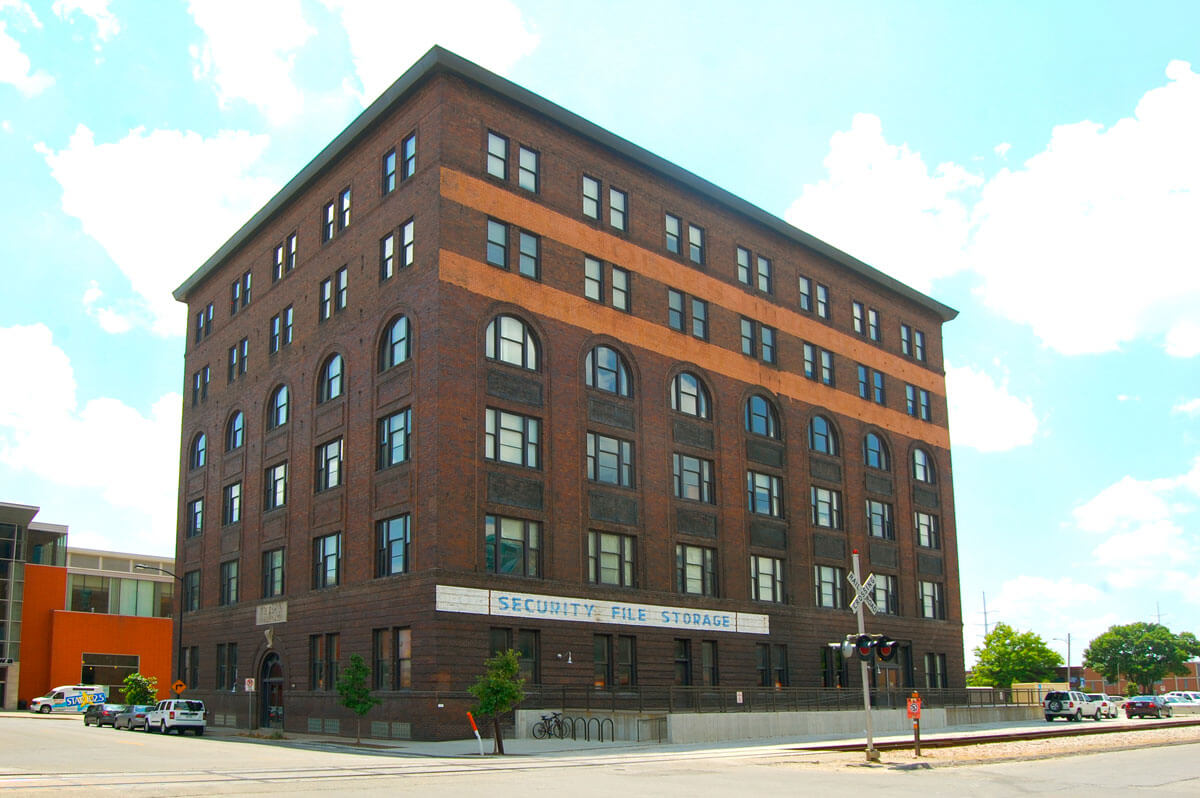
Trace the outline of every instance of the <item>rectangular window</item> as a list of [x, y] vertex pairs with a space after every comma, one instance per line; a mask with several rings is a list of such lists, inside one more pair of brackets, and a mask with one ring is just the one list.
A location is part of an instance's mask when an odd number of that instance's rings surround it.
[[743, 354], [758, 358], [764, 362], [774, 364], [777, 356], [776, 347], [776, 333], [775, 329], [742, 316], [740, 326], [740, 332], [741, 350]]
[[487, 138], [487, 173], [491, 176], [503, 180], [507, 180], [508, 139], [496, 133], [489, 131]]
[[269, 354], [275, 354], [281, 347], [282, 328], [280, 315], [275, 315], [270, 319], [269, 338]]
[[777, 359], [776, 350], [776, 333], [775, 329], [764, 325], [759, 325], [760, 343], [759, 347], [761, 360], [766, 363], [775, 364]]
[[634, 555], [636, 538], [628, 535], [591, 531], [588, 536], [588, 566], [589, 580], [593, 583], [629, 587], [635, 587]]
[[833, 354], [825, 350], [821, 350], [820, 355], [821, 370], [820, 381], [824, 384], [830, 386], [834, 386], [834, 367]]
[[925, 658], [926, 686], [935, 689], [948, 687], [946, 664], [946, 655], [941, 653], [926, 653]]
[[749, 250], [739, 246], [736, 250], [737, 276], [740, 283], [747, 285], [751, 285], [751, 264], [752, 256]]
[[238, 481], [227, 486], [223, 490], [223, 524], [228, 525], [241, 522], [242, 498], [242, 483]]
[[232, 642], [227, 644], [216, 644], [216, 689], [234, 691], [238, 682], [237, 654], [238, 645]]
[[346, 188], [339, 194], [338, 203], [339, 210], [338, 219], [338, 228], [339, 232], [350, 226], [351, 214], [351, 192], [350, 188]]
[[380, 240], [380, 278], [382, 282], [389, 279], [393, 276], [395, 269], [395, 233], [390, 233]]
[[316, 691], [326, 691], [335, 689], [340, 651], [339, 635], [335, 633], [328, 633], [324, 635], [310, 635], [309, 641], [310, 657], [310, 678], [309, 689]]
[[195, 340], [198, 343], [211, 333], [213, 317], [213, 306], [211, 302], [205, 308], [197, 313], [196, 323]]
[[705, 262], [705, 230], [695, 225], [689, 224], [688, 229], [689, 250], [688, 253], [689, 259], [694, 263], [702, 266]]
[[409, 569], [410, 523], [410, 514], [403, 514], [376, 522], [376, 577], [380, 577], [406, 573]]
[[812, 282], [810, 278], [803, 276], [799, 276], [798, 280], [799, 296], [799, 309], [805, 312], [811, 312], [813, 308], [812, 301]]
[[859, 364], [857, 368], [858, 382], [858, 393], [860, 397], [879, 404], [885, 404], [884, 378], [881, 372]]
[[273, 256], [272, 267], [272, 282], [276, 282], [284, 276], [284, 266], [285, 262], [284, 255], [284, 246], [281, 244], [275, 247]]
[[676, 544], [676, 588], [678, 592], [713, 597], [717, 596], [716, 549], [694, 546], [685, 544]]
[[596, 482], [627, 487], [633, 487], [633, 467], [632, 442], [591, 432], [587, 432], [587, 454], [586, 458], [588, 479]]
[[400, 233], [401, 246], [400, 249], [400, 267], [409, 267], [413, 265], [415, 261], [415, 224], [414, 220], [410, 218], [401, 226]]
[[280, 315], [281, 322], [280, 337], [280, 343], [282, 347], [288, 345], [292, 342], [293, 336], [293, 321], [294, 313], [293, 306], [289, 305], [284, 309]]
[[776, 644], [758, 643], [756, 647], [757, 666], [759, 685], [765, 687], [783, 687], [788, 685], [788, 668], [787, 649], [785, 644]]
[[893, 575], [876, 573], [874, 599], [879, 613], [894, 615], [899, 615], [899, 602], [898, 581], [897, 577]]
[[906, 324], [900, 324], [900, 346], [902, 354], [912, 357], [912, 328]]
[[183, 577], [181, 602], [182, 604], [182, 611], [187, 612], [197, 611], [200, 606], [200, 573], [197, 569], [185, 573]]
[[207, 365], [193, 374], [192, 387], [192, 405], [195, 406], [200, 403], [204, 402], [207, 398], [207, 391], [210, 379], [210, 370]]
[[844, 569], [840, 567], [817, 565], [815, 569], [815, 580], [816, 602], [817, 607], [840, 609], [844, 607], [844, 588], [845, 576]]
[[827, 320], [831, 319], [830, 302], [830, 293], [828, 287], [818, 283], [816, 286], [816, 310], [819, 317]]
[[703, 340], [707, 340], [708, 336], [708, 303], [703, 300], [693, 298], [691, 303], [692, 311], [692, 335]]
[[386, 195], [395, 189], [397, 180], [397, 154], [395, 148], [384, 154], [382, 161], [382, 194]]
[[376, 690], [388, 690], [393, 689], [391, 681], [392, 666], [391, 647], [391, 630], [387, 628], [372, 629], [371, 676], [371, 689]]
[[870, 499], [866, 499], [866, 511], [868, 531], [870, 536], [889, 540], [895, 540], [895, 534], [893, 520], [893, 509], [891, 504]]
[[872, 370], [872, 392], [871, 399], [874, 403], [882, 405], [886, 404], [884, 375], [880, 371]]
[[409, 456], [409, 440], [411, 429], [411, 408], [407, 408], [379, 420], [378, 428], [379, 432], [378, 437], [379, 445], [377, 463], [377, 469], [384, 469], [408, 460]]
[[287, 472], [287, 462], [266, 468], [264, 481], [265, 485], [264, 512], [285, 506], [286, 502]]
[[752, 471], [747, 471], [747, 489], [749, 508], [750, 513], [778, 518], [782, 518], [781, 481], [778, 476]]
[[336, 207], [334, 202], [330, 201], [323, 206], [322, 217], [322, 242], [328, 242], [334, 237], [336, 228]]
[[539, 154], [533, 150], [520, 145], [518, 153], [518, 185], [522, 188], [531, 192], [538, 192], [539, 168]]
[[586, 217], [599, 220], [600, 216], [601, 186], [600, 181], [591, 177], [584, 175], [582, 181], [582, 212]]
[[235, 560], [220, 563], [220, 604], [224, 606], [235, 604], [238, 600], [239, 562]]
[[760, 255], [757, 258], [757, 284], [758, 290], [768, 294], [773, 293], [773, 271], [771, 261], [767, 258]]
[[395, 689], [412, 689], [412, 651], [411, 628], [393, 628], [393, 654], [394, 658], [393, 683]]
[[925, 335], [921, 330], [914, 330], [914, 358], [922, 363], [926, 360]]
[[507, 412], [489, 407], [486, 411], [485, 459], [533, 468], [540, 468], [540, 419]]
[[867, 314], [867, 337], [871, 340], [877, 342], [881, 341], [881, 333], [878, 310], [873, 309], [868, 309]]
[[864, 335], [865, 330], [864, 315], [864, 307], [861, 302], [855, 301], [852, 304], [852, 317], [853, 331], [859, 335]]
[[817, 354], [817, 349], [812, 344], [803, 343], [803, 352], [804, 376], [811, 380], [816, 380], [818, 376], [817, 364], [816, 360]]
[[297, 266], [298, 243], [298, 233], [291, 233], [286, 242], [285, 274], [293, 270]]
[[671, 329], [683, 332], [684, 328], [684, 294], [673, 289], [668, 289], [668, 323]]
[[693, 666], [690, 640], [675, 638], [674, 643], [674, 684], [680, 686], [688, 686], [692, 684], [692, 674]]
[[534, 279], [540, 279], [539, 252], [539, 238], [522, 230], [518, 232], [519, 246], [518, 270], [521, 275]]
[[334, 279], [334, 295], [333, 308], [335, 312], [341, 311], [347, 307], [348, 295], [348, 267], [344, 266], [335, 272]]
[[597, 302], [603, 302], [604, 296], [603, 263], [595, 258], [585, 256], [585, 298]]
[[412, 133], [403, 140], [401, 147], [402, 163], [401, 180], [411, 178], [415, 173], [417, 154], [417, 144], [416, 133]]
[[316, 538], [313, 542], [313, 589], [320, 589], [339, 585], [342, 571], [341, 544], [342, 536], [340, 532]]
[[928, 619], [946, 620], [943, 594], [943, 585], [937, 582], [921, 581], [919, 585], [919, 594], [921, 609], [921, 617]]
[[918, 545], [927, 548], [936, 549], [940, 548], [939, 520], [937, 516], [917, 510], [914, 514], [914, 525], [917, 535]]
[[282, 596], [284, 591], [284, 549], [278, 548], [262, 553], [262, 594], [263, 598]]
[[665, 244], [667, 251], [676, 254], [680, 254], [681, 250], [682, 224], [680, 219], [670, 214], [665, 214]]
[[229, 349], [227, 382], [232, 382], [247, 372], [248, 346], [248, 338], [244, 338]]
[[610, 635], [593, 635], [593, 660], [594, 668], [593, 687], [603, 689], [636, 685], [636, 640], [633, 636], [619, 635], [615, 639]]
[[486, 261], [491, 265], [504, 269], [508, 269], [508, 225], [489, 218], [487, 227]]
[[714, 504], [715, 498], [713, 480], [713, 466], [712, 461], [691, 456], [675, 453], [673, 457], [674, 487], [674, 495], [678, 498]]
[[777, 558], [752, 555], [750, 559], [751, 581], [751, 600], [781, 603], [785, 601], [783, 576], [784, 570], [784, 560]]
[[609, 223], [611, 227], [622, 232], [627, 231], [627, 204], [628, 198], [626, 193], [617, 189], [610, 187], [609, 194]]
[[629, 272], [614, 265], [611, 269], [612, 299], [612, 306], [617, 309], [628, 312], [630, 308], [630, 281]]
[[328, 319], [332, 316], [333, 306], [333, 282], [332, 278], [326, 278], [319, 283], [318, 312], [318, 319], [322, 322]]
[[719, 674], [717, 652], [717, 640], [702, 640], [701, 645], [701, 684], [705, 686], [715, 686], [719, 684]]
[[485, 518], [485, 544], [486, 566], [488, 572], [530, 577], [538, 577], [540, 573], [540, 523], [529, 520], [488, 515]]
[[236, 314], [240, 309], [245, 307], [250, 303], [251, 295], [251, 272], [247, 272], [239, 279], [234, 281], [231, 286], [231, 316]]
[[187, 516], [186, 537], [190, 538], [200, 536], [203, 532], [204, 508], [204, 498], [199, 498], [188, 503], [187, 508]]
[[840, 505], [840, 491], [815, 486], [811, 486], [811, 522], [814, 526], [837, 529], [842, 529], [842, 519]]
[[756, 356], [756, 347], [755, 322], [742, 316], [740, 323], [740, 334], [741, 350], [743, 354], [753, 357]]
[[315, 491], [319, 492], [337, 487], [342, 484], [342, 439], [338, 438], [316, 447], [316, 468]]
[[928, 391], [912, 385], [906, 385], [905, 390], [907, 414], [925, 421], [931, 421], [930, 395]]

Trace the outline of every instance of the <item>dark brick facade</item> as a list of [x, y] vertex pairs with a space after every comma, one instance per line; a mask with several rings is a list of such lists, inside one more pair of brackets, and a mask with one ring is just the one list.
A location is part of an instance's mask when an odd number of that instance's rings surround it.
[[[900, 685], [926, 685], [926, 654], [944, 655], [949, 686], [961, 686], [964, 657], [940, 328], [954, 312], [745, 205], [728, 194], [443, 51], [432, 51], [175, 293], [190, 309], [183, 418], [178, 569], [200, 574], [199, 610], [185, 614], [184, 646], [198, 651], [197, 694], [219, 711], [260, 722], [260, 704], [216, 689], [215, 646], [237, 642], [239, 680], [262, 677], [265, 657], [279, 655], [287, 728], [301, 730], [340, 714], [326, 689], [310, 690], [309, 636], [337, 633], [343, 663], [354, 652], [372, 660], [372, 629], [411, 629], [411, 685], [414, 691], [462, 691], [481, 670], [492, 628], [537, 630], [540, 683], [592, 685], [593, 634], [635, 636], [637, 685], [664, 686], [675, 682], [675, 639], [691, 639], [700, 683], [699, 640], [717, 641], [720, 686], [758, 685], [757, 643], [786, 646], [789, 685], [821, 686], [828, 643], [855, 629], [850, 611], [817, 607], [814, 565], [850, 568], [850, 550], [863, 551], [863, 569], [898, 577], [899, 613], [867, 621], [902, 641], [902, 664], [880, 677]], [[767, 615], [770, 635], [512, 618], [436, 611], [437, 585]], [[540, 523], [539, 575], [489, 574], [483, 536], [487, 514]], [[539, 463], [532, 467], [486, 460], [484, 422], [489, 409], [539, 420]], [[417, 737], [461, 736], [461, 719], [437, 709], [435, 700], [388, 691], [381, 715]], [[591, 583], [588, 532], [615, 533], [634, 538], [633, 588]], [[538, 237], [540, 278], [533, 280], [485, 263], [488, 219], [508, 224], [512, 259], [519, 228]], [[485, 357], [488, 324], [503, 313], [520, 319], [538, 342], [536, 371]], [[586, 478], [588, 432], [632, 443], [632, 486], [603, 485]], [[676, 587], [676, 544], [716, 549], [716, 596], [686, 595]], [[409, 513], [412, 531], [406, 573], [377, 578], [376, 522]], [[613, 348], [627, 363], [632, 396], [624, 397], [585, 386], [587, 354], [600, 344]], [[712, 503], [675, 498], [674, 454], [713, 462]], [[378, 420], [410, 407], [409, 460], [378, 469]], [[669, 327], [668, 289], [708, 301], [706, 341]], [[415, 232], [413, 263], [380, 280], [380, 239], [412, 218]], [[750, 557], [783, 560], [783, 602], [751, 601]], [[689, 222], [705, 229], [705, 262], [699, 266], [665, 248], [664, 213], [682, 219], [685, 254]], [[708, 419], [671, 410], [672, 380], [683, 371], [697, 376], [708, 390]], [[780, 478], [780, 518], [748, 512], [747, 470]], [[339, 584], [315, 590], [314, 539], [341, 533]], [[735, 252], [739, 246], [773, 261], [773, 290], [769, 294], [738, 282]], [[742, 317], [777, 329], [775, 365], [741, 354]], [[409, 319], [411, 355], [404, 363], [380, 371], [380, 344], [391, 322], [401, 314]], [[415, 133], [416, 171], [382, 192], [382, 157]], [[812, 485], [841, 492], [841, 529], [814, 528], [809, 501]], [[342, 439], [341, 485], [317, 492], [317, 447]], [[776, 439], [746, 431], [746, 403], [754, 394], [768, 398], [778, 415]], [[803, 378], [804, 342], [834, 353], [835, 386]], [[832, 421], [841, 449], [835, 457], [810, 453], [807, 430], [815, 414]], [[320, 283], [347, 268], [347, 305], [319, 321]], [[322, 244], [322, 210], [350, 187], [351, 223]], [[893, 506], [894, 541], [871, 538], [864, 506], [869, 497]], [[283, 595], [263, 598], [262, 554], [282, 547], [285, 553]], [[829, 288], [831, 319], [800, 310], [799, 275]], [[885, 374], [886, 405], [858, 398], [856, 371], [859, 362]], [[265, 513], [265, 469], [287, 461], [287, 503]], [[321, 366], [335, 353], [344, 359], [342, 394], [318, 403]], [[852, 300], [879, 311], [883, 339], [871, 342], [851, 328]], [[508, 139], [507, 180], [486, 174], [488, 131]], [[268, 355], [271, 319], [290, 305], [294, 310], [293, 341]], [[869, 431], [883, 437], [892, 459], [886, 472], [865, 467], [862, 442]], [[921, 618], [918, 582], [942, 585], [945, 619]], [[906, 383], [929, 391], [933, 420], [920, 421], [904, 412]], [[294, 232], [298, 237], [296, 268], [272, 281], [274, 250]], [[939, 548], [917, 546], [914, 509], [938, 516]], [[604, 302], [585, 299], [584, 256], [603, 262]], [[280, 384], [289, 388], [289, 421], [270, 432], [268, 398]], [[519, 146], [538, 152], [537, 192], [518, 186]], [[222, 492], [241, 481], [242, 521], [222, 525]], [[221, 563], [239, 561], [238, 601], [222, 607]], [[901, 323], [925, 335], [924, 363], [900, 353]], [[248, 270], [253, 276], [251, 302], [230, 315], [231, 284]], [[602, 185], [600, 220], [581, 211], [585, 175]], [[609, 187], [628, 197], [626, 230], [609, 226]], [[613, 266], [628, 273], [629, 312], [611, 306]], [[226, 381], [228, 350], [248, 337], [246, 373]], [[916, 446], [931, 455], [936, 480], [917, 484], [911, 471]], [[245, 414], [245, 444], [226, 452], [226, 426], [236, 410]], [[201, 497], [206, 505], [203, 531], [187, 538], [186, 508]], [[287, 621], [256, 623], [256, 607], [285, 601]], [[207, 365], [212, 375], [205, 399], [192, 403], [192, 375]], [[207, 435], [208, 463], [193, 469], [188, 452], [199, 433]], [[195, 319], [212, 302], [212, 333], [197, 341]]]

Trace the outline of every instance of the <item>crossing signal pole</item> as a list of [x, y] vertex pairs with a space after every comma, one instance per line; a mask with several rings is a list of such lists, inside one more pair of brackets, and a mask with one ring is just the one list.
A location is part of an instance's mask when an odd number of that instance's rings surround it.
[[[866, 726], [866, 761], [871, 762], [879, 762], [880, 756], [873, 744], [873, 722], [870, 703], [869, 665], [868, 661], [873, 645], [871, 638], [865, 632], [865, 624], [862, 604], [869, 602], [874, 611], [874, 575], [869, 576], [866, 584], [860, 581], [860, 555], [856, 548], [852, 554], [853, 576], [852, 584], [856, 591], [855, 599], [851, 602], [855, 607], [858, 637], [855, 644], [859, 655]], [[863, 654], [863, 642], [866, 643], [866, 655]]]

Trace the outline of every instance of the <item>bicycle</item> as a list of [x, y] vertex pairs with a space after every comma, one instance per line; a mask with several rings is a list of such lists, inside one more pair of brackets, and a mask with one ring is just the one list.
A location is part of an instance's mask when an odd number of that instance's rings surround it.
[[537, 739], [544, 739], [548, 737], [565, 738], [567, 731], [567, 723], [560, 712], [554, 712], [549, 715], [542, 715], [541, 720], [535, 723], [532, 729], [533, 736]]

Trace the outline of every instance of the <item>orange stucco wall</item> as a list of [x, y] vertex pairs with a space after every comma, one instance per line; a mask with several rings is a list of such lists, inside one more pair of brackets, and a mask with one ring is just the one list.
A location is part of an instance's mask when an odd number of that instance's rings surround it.
[[140, 673], [158, 678], [161, 695], [165, 695], [170, 676], [173, 621], [169, 619], [65, 611], [67, 570], [61, 567], [26, 565], [21, 654], [21, 666], [18, 698], [27, 701], [46, 692], [54, 686], [79, 683], [83, 652], [140, 656]]

